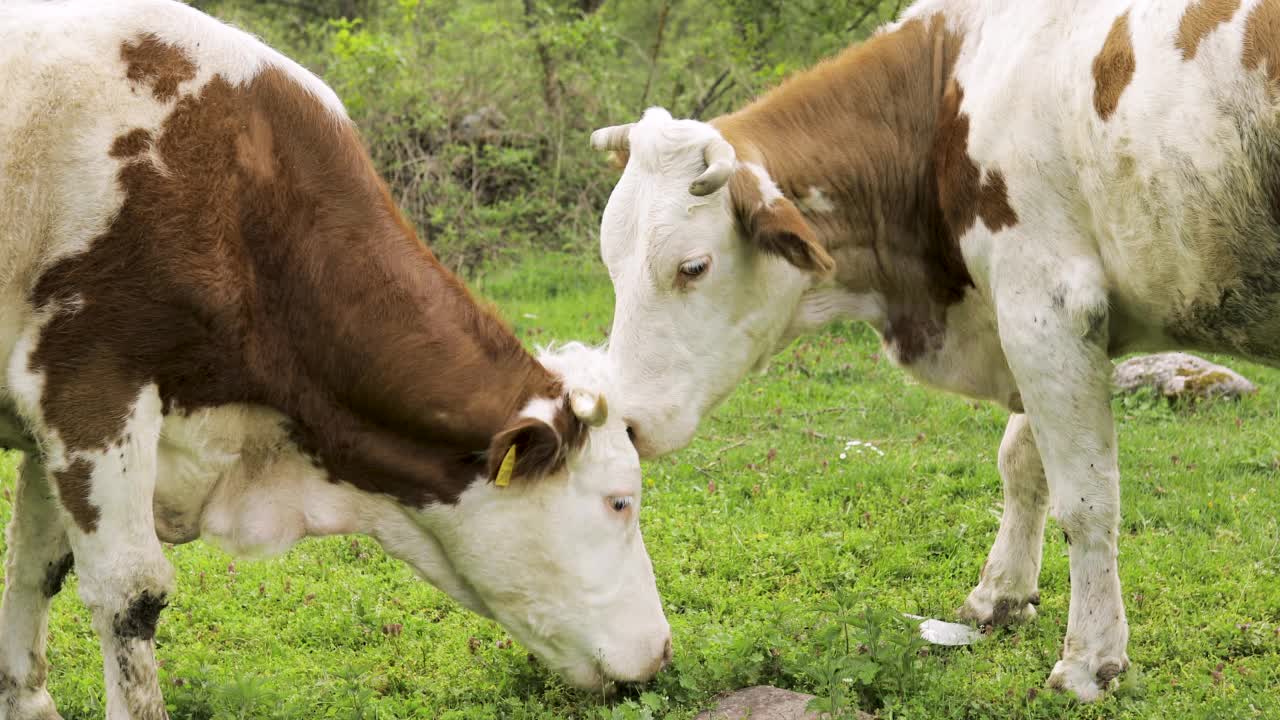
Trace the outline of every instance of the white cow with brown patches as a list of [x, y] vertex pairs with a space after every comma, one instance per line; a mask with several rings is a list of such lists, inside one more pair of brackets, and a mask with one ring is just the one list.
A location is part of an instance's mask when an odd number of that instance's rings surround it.
[[48, 720], [59, 717], [45, 685], [48, 606], [73, 562], [104, 653], [107, 716], [113, 720], [165, 718], [154, 653], [156, 622], [175, 581], [161, 544], [206, 537], [237, 553], [275, 554], [308, 535], [367, 533], [462, 605], [496, 620], [574, 685], [647, 680], [670, 659], [670, 634], [639, 528], [640, 466], [619, 416], [608, 412], [603, 393], [610, 383], [603, 353], [576, 344], [535, 357], [424, 248], [396, 210], [335, 95], [317, 78], [255, 40], [179, 3], [154, 0], [55, 2], [11, 0], [0, 8], [0, 440], [25, 455], [11, 518], [0, 621], [0, 720]]
[[792, 78], [750, 106], [703, 124], [651, 108], [638, 123], [597, 131], [592, 144], [619, 154], [627, 164], [603, 216], [600, 246], [618, 297], [609, 350], [624, 394], [616, 399], [644, 456], [669, 452], [687, 444], [702, 418], [742, 379], [795, 337], [841, 317], [867, 321], [904, 369], [928, 384], [1003, 405], [1013, 413], [999, 452], [1006, 504], [996, 542], [961, 615], [984, 624], [1034, 618], [1046, 511], [1052, 513], [1069, 538], [1072, 594], [1064, 651], [1048, 682], [1091, 701], [1127, 666], [1128, 630], [1116, 563], [1120, 505], [1116, 437], [1109, 399], [1110, 358], [1126, 352], [1184, 348], [1223, 352], [1275, 364], [1280, 357], [1280, 0], [1104, 1], [1033, 3], [1020, 0], [921, 0], [868, 41]]

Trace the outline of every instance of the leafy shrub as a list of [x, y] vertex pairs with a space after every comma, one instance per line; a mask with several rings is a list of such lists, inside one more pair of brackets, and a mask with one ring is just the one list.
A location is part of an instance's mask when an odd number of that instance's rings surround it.
[[840, 590], [830, 601], [818, 607], [823, 619], [815, 637], [822, 650], [806, 669], [817, 688], [817, 696], [810, 704], [810, 709], [830, 713], [833, 718], [853, 717], [858, 707], [879, 708], [889, 696], [906, 697], [918, 686], [923, 651], [929, 645], [920, 636], [920, 621], [911, 619], [894, 610], [867, 604], [863, 597]]
[[195, 5], [255, 33], [324, 78], [342, 98], [401, 209], [447, 265], [466, 273], [494, 257], [533, 250], [584, 250], [594, 245], [599, 217], [617, 173], [587, 145], [588, 132], [598, 126], [635, 120], [646, 105], [665, 104], [674, 114], [707, 118], [738, 106], [787, 74], [843, 47], [895, 12], [900, 3], [869, 0], [786, 2], [779, 0], [690, 1], [592, 0], [264, 0], [196, 0]]

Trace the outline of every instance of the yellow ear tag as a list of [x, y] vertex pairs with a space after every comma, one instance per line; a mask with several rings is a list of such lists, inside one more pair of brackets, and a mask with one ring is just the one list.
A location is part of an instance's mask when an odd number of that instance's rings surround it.
[[509, 449], [504, 458], [499, 468], [495, 481], [495, 485], [499, 487], [505, 487], [509, 486], [511, 478], [516, 462], [516, 446], [513, 444]]

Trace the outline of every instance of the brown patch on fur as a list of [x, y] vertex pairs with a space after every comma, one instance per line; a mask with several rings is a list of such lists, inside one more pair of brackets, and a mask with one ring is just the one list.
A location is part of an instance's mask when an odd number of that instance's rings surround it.
[[[58, 309], [42, 332], [31, 362], [45, 377], [44, 416], [72, 450], [105, 447], [117, 439], [140, 387], [155, 382], [167, 412], [245, 402], [273, 408], [290, 419], [294, 438], [335, 479], [418, 506], [434, 501], [451, 502], [485, 470], [489, 443], [532, 396], [562, 397], [561, 383], [527, 353], [508, 328], [475, 300], [417, 239], [395, 207], [351, 127], [279, 70], [269, 69], [239, 87], [216, 75], [197, 93], [180, 97], [152, 143], [164, 173], [145, 155], [131, 157], [117, 175], [126, 200], [109, 228], [84, 253], [62, 259], [41, 276], [31, 296], [38, 309]], [[58, 477], [81, 527], [93, 527], [97, 510], [76, 503], [77, 489], [88, 484], [87, 462]]]
[[58, 495], [61, 502], [81, 530], [87, 534], [95, 532], [100, 516], [100, 510], [89, 502], [92, 467], [91, 463], [83, 459], [75, 459], [67, 469], [53, 474], [58, 490]]
[[1115, 19], [1101, 49], [1093, 62], [1092, 69], [1095, 85], [1093, 100], [1095, 109], [1102, 120], [1106, 121], [1116, 110], [1121, 95], [1132, 79], [1136, 68], [1136, 59], [1131, 41], [1128, 21], [1129, 13], [1127, 11]]
[[[957, 235], [948, 227], [939, 205], [934, 150], [938, 129], [940, 96], [960, 47], [961, 37], [947, 30], [942, 15], [910, 21], [894, 32], [878, 35], [792, 78], [748, 107], [713, 122], [744, 160], [762, 164], [789, 200], [805, 195], [810, 187], [821, 187], [836, 209], [801, 219], [813, 232], [816, 243], [834, 259], [836, 281], [853, 293], [877, 292], [886, 299], [887, 319], [881, 331], [886, 343], [896, 348], [899, 361], [908, 365], [939, 345], [944, 329], [947, 307], [960, 301], [972, 283], [960, 252]], [[1002, 223], [1007, 217], [996, 204], [987, 203], [986, 215]], [[730, 192], [752, 192], [740, 178]]]
[[270, 181], [275, 173], [275, 159], [272, 152], [273, 140], [270, 125], [260, 112], [249, 113], [247, 124], [236, 138], [236, 155], [238, 163], [258, 181]]
[[1195, 58], [1199, 45], [1206, 36], [1220, 25], [1230, 21], [1240, 6], [1240, 0], [1199, 0], [1186, 9], [1180, 21], [1177, 35], [1174, 44], [1180, 51], [1185, 61], [1190, 61]]
[[1252, 9], [1245, 22], [1242, 61], [1244, 68], [1255, 70], [1265, 61], [1268, 78], [1273, 85], [1280, 84], [1280, 0], [1263, 0]]
[[121, 46], [121, 57], [127, 66], [126, 75], [129, 80], [150, 86], [154, 99], [163, 102], [170, 101], [177, 96], [179, 83], [195, 79], [196, 67], [184, 50], [174, 45], [160, 40], [158, 36], [147, 32], [135, 42], [126, 41]]
[[952, 234], [958, 238], [968, 231], [979, 218], [992, 233], [1017, 224], [1018, 218], [1008, 201], [1007, 189], [1003, 174], [997, 169], [988, 170], [984, 179], [982, 172], [968, 154], [967, 143], [970, 130], [969, 116], [959, 111], [963, 98], [963, 88], [953, 80], [943, 97], [935, 146], [935, 158], [939, 204]]
[[137, 128], [115, 139], [109, 152], [110, 156], [116, 158], [128, 158], [142, 153], [150, 147], [152, 139], [150, 131], [142, 128]]
[[730, 196], [733, 202], [740, 232], [764, 252], [781, 257], [800, 269], [822, 276], [829, 275], [835, 266], [834, 260], [818, 242], [815, 234], [794, 204], [784, 197], [766, 205], [756, 173], [739, 166], [729, 180]]
[[493, 438], [488, 455], [488, 476], [490, 481], [494, 480], [509, 449], [514, 445], [517, 450], [513, 478], [535, 479], [555, 471], [564, 465], [570, 452], [581, 446], [586, 436], [586, 426], [574, 415], [567, 400], [560, 403], [550, 425], [537, 418], [526, 417], [517, 419], [506, 429]]

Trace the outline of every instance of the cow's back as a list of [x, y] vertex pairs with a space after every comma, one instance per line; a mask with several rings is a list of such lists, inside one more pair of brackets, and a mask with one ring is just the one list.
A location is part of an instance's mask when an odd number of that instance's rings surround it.
[[[40, 307], [38, 284], [60, 260], [83, 252], [100, 240], [124, 210], [127, 191], [123, 172], [127, 166], [150, 168], [150, 185], [183, 182], [193, 168], [173, 168], [173, 141], [166, 160], [160, 147], [173, 118], [183, 116], [182, 107], [213, 87], [242, 88], [269, 71], [295, 87], [315, 105], [345, 123], [341, 103], [319, 79], [245, 33], [222, 24], [182, 4], [165, 0], [127, 0], [119, 3], [20, 1], [0, 5], [0, 95], [7, 99], [0, 113], [0, 358], [5, 362], [8, 385], [16, 382], [24, 359], [13, 357], [23, 332], [30, 334], [41, 322], [32, 316]], [[201, 130], [192, 126], [184, 143], [197, 147]], [[187, 158], [198, 171], [201, 158]], [[188, 213], [203, 213], [203, 208], [187, 208]], [[172, 200], [157, 194], [160, 203]]]

